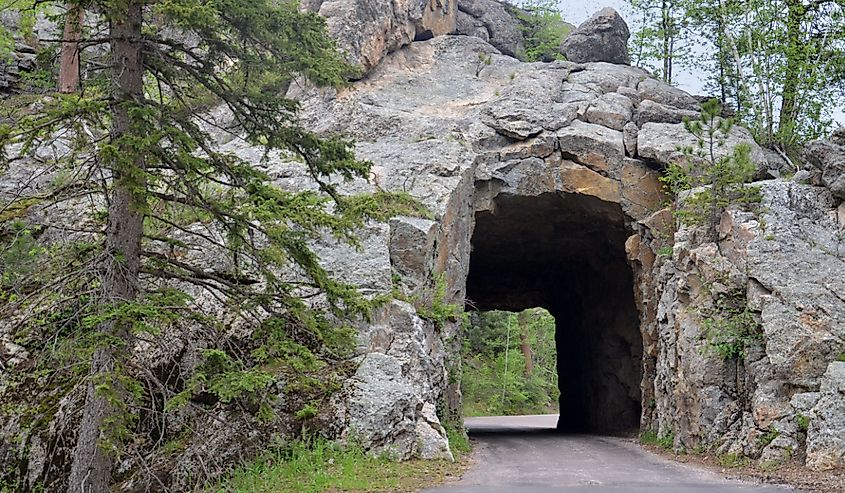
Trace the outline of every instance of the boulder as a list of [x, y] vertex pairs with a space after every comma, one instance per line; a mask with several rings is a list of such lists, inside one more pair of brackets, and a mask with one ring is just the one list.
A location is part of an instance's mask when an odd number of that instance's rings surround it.
[[625, 154], [623, 136], [622, 132], [614, 130], [598, 125], [583, 122], [576, 120], [569, 126], [559, 130], [557, 134], [562, 155], [566, 158], [586, 166], [599, 173], [607, 174], [612, 166], [622, 163]]
[[455, 34], [480, 37], [499, 50], [503, 54], [513, 57], [519, 57], [524, 49], [523, 35], [518, 22], [511, 14], [509, 10], [514, 8], [495, 0], [457, 0], [458, 18]]
[[637, 124], [633, 122], [628, 122], [623, 129], [623, 139], [626, 156], [635, 158], [638, 154], [638, 142], [637, 142], [639, 130]]
[[811, 179], [814, 184], [827, 187], [835, 197], [841, 200], [845, 200], [845, 138], [837, 134], [831, 141], [816, 141], [811, 143], [805, 148], [803, 156], [812, 169], [810, 171], [812, 175]]
[[396, 272], [414, 289], [424, 286], [427, 281], [431, 269], [429, 253], [433, 249], [436, 242], [437, 223], [427, 219], [407, 217], [399, 217], [390, 220], [390, 239], [389, 248], [391, 265]]
[[479, 19], [459, 9], [456, 15], [456, 27], [455, 34], [476, 37], [480, 38], [486, 42], [490, 42], [490, 34], [484, 23]]
[[662, 105], [682, 110], [697, 111], [700, 109], [700, 104], [694, 97], [683, 91], [670, 85], [656, 79], [650, 78], [646, 78], [640, 82], [637, 88], [640, 98], [643, 102], [649, 100]]
[[807, 436], [807, 464], [810, 468], [821, 471], [845, 468], [845, 362], [835, 362], [830, 364], [821, 381], [820, 398], [810, 415], [810, 425]]
[[[696, 149], [698, 142], [695, 136], [688, 132], [683, 124], [651, 123], [645, 123], [638, 133], [638, 154], [640, 158], [652, 161], [662, 166], [683, 161], [688, 158], [683, 151], [684, 147]], [[717, 146], [715, 152], [717, 158], [732, 154], [735, 147], [742, 142], [751, 145], [751, 159], [759, 169], [764, 170], [768, 169], [768, 163], [762, 149], [757, 145], [749, 131], [743, 127], [735, 126], [722, 144]], [[692, 159], [701, 159], [696, 157]]]
[[316, 12], [325, 17], [329, 32], [338, 42], [341, 48], [347, 52], [351, 62], [357, 64], [365, 74], [379, 64], [387, 54], [409, 44], [416, 39], [425, 39], [454, 32], [456, 23], [457, 0], [394, 0], [390, 2], [376, 2], [369, 0], [310, 0], [300, 6], [304, 9]]
[[585, 115], [587, 122], [601, 125], [615, 130], [622, 131], [632, 118], [633, 112], [633, 104], [630, 99], [617, 93], [608, 93], [593, 101]]
[[617, 64], [630, 64], [630, 60], [627, 43], [630, 36], [630, 32], [627, 25], [617, 11], [611, 8], [605, 8], [595, 14], [581, 25], [562, 41], [559, 51], [569, 60], [577, 63], [596, 62], [605, 62]]
[[696, 111], [684, 110], [658, 103], [651, 99], [646, 99], [641, 102], [637, 108], [634, 121], [640, 127], [646, 123], [665, 123], [676, 124], [684, 122], [685, 119], [698, 119], [700, 114]]
[[411, 457], [415, 446], [416, 436], [416, 424], [421, 405], [411, 385], [404, 379], [400, 362], [394, 358], [380, 353], [370, 353], [364, 359], [352, 380], [352, 391], [347, 403], [349, 418], [346, 438], [357, 443], [365, 444], [369, 449], [378, 454], [384, 453], [397, 459], [407, 459]]
[[[567, 79], [568, 83], [578, 84], [590, 90], [600, 92], [598, 94], [616, 92], [634, 101], [635, 99], [628, 95], [636, 90], [639, 83], [648, 78], [648, 74], [639, 68], [623, 65], [617, 65], [605, 62], [596, 62], [582, 65], [575, 65]], [[565, 83], [564, 89], [568, 88]]]

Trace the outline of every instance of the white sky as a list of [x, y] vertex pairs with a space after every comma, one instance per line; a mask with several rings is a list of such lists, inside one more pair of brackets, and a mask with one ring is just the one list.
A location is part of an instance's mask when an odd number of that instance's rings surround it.
[[[635, 22], [633, 22], [631, 9], [628, 1], [624, 0], [557, 0], [566, 21], [577, 26], [587, 19], [594, 13], [605, 7], [612, 7], [619, 11], [633, 32], [635, 28]], [[687, 67], [680, 67], [676, 78], [678, 87], [692, 94], [705, 94], [703, 74]], [[835, 118], [841, 125], [845, 126], [845, 108], [835, 112]]]

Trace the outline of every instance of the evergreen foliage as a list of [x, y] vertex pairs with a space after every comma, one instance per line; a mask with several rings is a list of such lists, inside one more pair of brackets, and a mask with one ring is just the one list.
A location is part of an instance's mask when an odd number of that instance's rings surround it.
[[[308, 245], [321, 237], [357, 245], [355, 231], [366, 222], [400, 214], [426, 214], [410, 196], [384, 192], [347, 198], [336, 188], [340, 180], [367, 179], [371, 164], [354, 158], [351, 141], [339, 136], [318, 136], [298, 125], [296, 102], [285, 97], [288, 87], [298, 79], [321, 86], [342, 86], [353, 73], [326, 32], [324, 20], [315, 14], [300, 12], [295, 1], [161, 0], [151, 4], [132, 0], [88, 0], [80, 2], [95, 27], [82, 33], [83, 62], [89, 69], [78, 94], [50, 94], [0, 122], [0, 172], [20, 162], [38, 163], [40, 174], [54, 177], [49, 186], [24, 188], [16, 199], [0, 205], [0, 259], [2, 267], [0, 316], [13, 328], [16, 342], [33, 355], [33, 364], [16, 370], [3, 392], [3, 401], [20, 401], [22, 406], [0, 410], [0, 421], [20, 418], [23, 430], [20, 454], [26, 454], [29, 439], [49, 424], [63, 396], [88, 388], [85, 408], [71, 473], [87, 477], [94, 490], [110, 483], [113, 464], [129, 450], [143, 459], [186, 430], [168, 421], [168, 413], [185, 406], [200, 409], [232, 403], [264, 420], [274, 420], [277, 405], [268, 389], [278, 384], [305, 408], [333, 393], [354, 344], [352, 323], [368, 317], [374, 302], [328, 274]], [[197, 366], [188, 373], [149, 368], [139, 348], [156, 346], [181, 333], [204, 345]], [[251, 162], [218, 148], [206, 110], [223, 106], [233, 121], [232, 136], [264, 150], [262, 162]], [[33, 207], [71, 207], [88, 212], [79, 222], [41, 239], [43, 228], [26, 212]], [[282, 190], [261, 166], [272, 160], [299, 163], [318, 190]], [[28, 20], [45, 2], [14, 2]], [[54, 481], [66, 480], [68, 463], [57, 462], [50, 474]], [[26, 471], [2, 471], [2, 480], [13, 485]], [[25, 399], [47, 394], [56, 397], [30, 407]], [[211, 316], [208, 303], [219, 305], [225, 316]], [[259, 327], [254, 331], [232, 330], [245, 326]], [[71, 478], [71, 492], [82, 486]]]
[[762, 339], [761, 327], [756, 315], [748, 308], [747, 298], [744, 292], [733, 292], [715, 297], [715, 306], [702, 310], [703, 321], [702, 326], [705, 332], [707, 340], [706, 349], [716, 354], [724, 360], [733, 360], [745, 357], [747, 348], [756, 341]]
[[472, 416], [544, 414], [557, 410], [559, 394], [556, 364], [555, 319], [544, 309], [532, 309], [519, 314], [496, 311], [473, 314], [464, 332], [462, 378], [461, 384], [465, 415]]
[[729, 153], [719, 154], [734, 124], [733, 120], [721, 118], [721, 106], [716, 99], [703, 103], [700, 120], [685, 120], [685, 128], [698, 139], [696, 147], [683, 149], [686, 159], [671, 164], [661, 179], [677, 195], [686, 194], [681, 199], [675, 212], [676, 216], [684, 224], [698, 226], [703, 225], [707, 227], [707, 237], [711, 242], [718, 239], [717, 228], [723, 212], [731, 205], [749, 206], [760, 201], [760, 188], [745, 185], [752, 179], [756, 169], [751, 159], [751, 149], [749, 144], [739, 144]]

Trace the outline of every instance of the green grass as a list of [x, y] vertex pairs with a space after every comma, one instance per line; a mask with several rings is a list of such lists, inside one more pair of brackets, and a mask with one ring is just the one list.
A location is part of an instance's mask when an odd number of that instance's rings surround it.
[[810, 418], [802, 414], [797, 414], [797, 422], [799, 431], [805, 433], [808, 431], [810, 424]]
[[[417, 461], [395, 462], [385, 458], [370, 457], [359, 448], [344, 448], [322, 439], [295, 442], [285, 449], [267, 454], [231, 474], [216, 486], [209, 489], [209, 493], [313, 493], [336, 492], [363, 493], [414, 491], [426, 486], [436, 485], [459, 476], [465, 466], [459, 461]], [[457, 457], [469, 449], [468, 439], [461, 433], [450, 433], [450, 441]]]
[[758, 443], [763, 447], [770, 445], [774, 440], [780, 436], [780, 432], [776, 428], [772, 428], [764, 435], [758, 438]]
[[465, 431], [457, 429], [448, 425], [446, 428], [447, 436], [451, 450], [457, 460], [471, 452], [471, 444]]
[[656, 432], [648, 430], [642, 433], [640, 439], [641, 444], [646, 445], [651, 445], [656, 446], [668, 451], [672, 450], [674, 446], [674, 433], [669, 433], [660, 437]]
[[719, 464], [723, 467], [730, 468], [734, 468], [743, 467], [747, 466], [750, 462], [748, 458], [741, 454], [733, 453], [729, 454], [725, 454], [718, 457]]

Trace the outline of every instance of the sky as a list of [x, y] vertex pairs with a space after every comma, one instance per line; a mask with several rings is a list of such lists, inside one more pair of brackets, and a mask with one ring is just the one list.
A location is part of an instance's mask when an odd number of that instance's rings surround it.
[[[634, 25], [630, 3], [626, 0], [558, 0], [559, 7], [566, 21], [577, 26], [587, 19], [594, 13], [605, 7], [612, 7], [619, 11], [633, 31]], [[682, 66], [676, 74], [677, 86], [682, 89], [692, 94], [703, 94], [705, 82], [703, 73]], [[836, 111], [834, 117], [840, 125], [845, 126], [845, 108]]]

